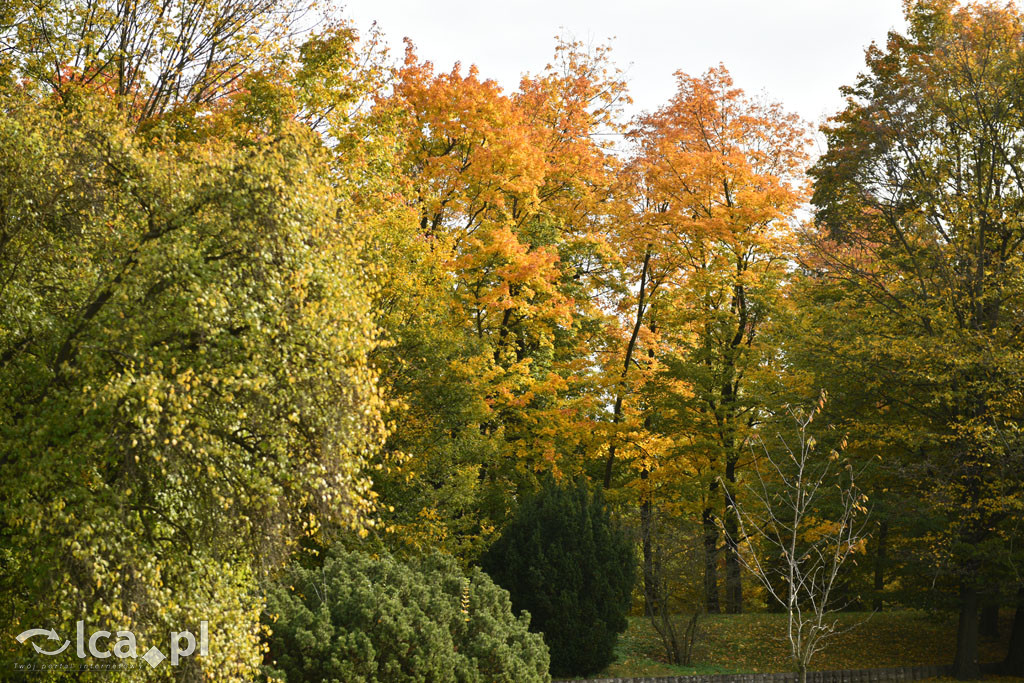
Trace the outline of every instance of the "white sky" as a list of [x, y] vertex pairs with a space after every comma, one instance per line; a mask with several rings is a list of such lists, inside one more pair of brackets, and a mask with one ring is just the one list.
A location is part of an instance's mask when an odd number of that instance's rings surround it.
[[430, 59], [439, 71], [449, 70], [455, 61], [477, 64], [483, 77], [497, 79], [506, 89], [515, 89], [522, 72], [539, 72], [552, 58], [556, 35], [572, 36], [585, 42], [604, 43], [611, 37], [615, 62], [625, 70], [636, 109], [655, 109], [674, 93], [673, 72], [680, 69], [695, 75], [721, 62], [730, 70], [738, 86], [752, 93], [762, 92], [813, 123], [838, 110], [843, 105], [837, 87], [851, 83], [862, 68], [864, 48], [874, 41], [883, 43], [890, 28], [904, 29], [901, 0], [598, 0], [347, 0], [344, 12], [362, 30], [376, 20], [398, 56], [403, 36], [412, 38], [421, 59]]

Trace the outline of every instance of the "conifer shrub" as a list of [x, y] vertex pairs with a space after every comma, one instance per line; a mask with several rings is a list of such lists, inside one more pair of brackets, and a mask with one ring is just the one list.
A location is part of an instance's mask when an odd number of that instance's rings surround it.
[[272, 681], [300, 682], [379, 683], [421, 682], [426, 683], [526, 683], [550, 681], [548, 652], [540, 635], [528, 632], [529, 614], [513, 615], [508, 594], [477, 568], [464, 573], [452, 558], [436, 554], [421, 558], [401, 559], [387, 553], [337, 552], [327, 557], [322, 568], [295, 567], [267, 593], [266, 625], [271, 629], [263, 673]]
[[635, 554], [626, 534], [610, 516], [599, 490], [593, 492], [583, 480], [567, 488], [547, 483], [539, 493], [522, 504], [499, 538], [481, 558], [482, 566], [498, 584], [509, 591], [514, 610], [531, 614], [532, 628], [543, 633], [550, 652], [552, 674], [556, 676], [584, 676], [603, 670], [613, 659], [613, 650], [619, 634], [625, 630], [636, 570]]

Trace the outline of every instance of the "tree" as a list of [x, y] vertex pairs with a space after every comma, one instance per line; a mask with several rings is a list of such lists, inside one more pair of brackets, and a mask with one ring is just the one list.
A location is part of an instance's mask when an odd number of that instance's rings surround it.
[[817, 232], [810, 235], [806, 269], [818, 285], [828, 315], [849, 323], [851, 335], [826, 346], [834, 369], [874, 393], [873, 408], [862, 417], [876, 438], [910, 455], [930, 515], [944, 530], [930, 551], [943, 571], [959, 585], [959, 620], [955, 672], [961, 680], [978, 677], [978, 611], [981, 576], [1005, 563], [1007, 525], [1020, 493], [1019, 441], [999, 436], [1015, 434], [1020, 417], [1020, 319], [1024, 290], [1020, 284], [1023, 232], [1018, 218], [1024, 206], [1020, 72], [1022, 61], [1020, 17], [1016, 9], [937, 0], [907, 3], [908, 35], [891, 34], [885, 49], [874, 46], [867, 51], [867, 70], [854, 86], [843, 89], [849, 104], [825, 130], [829, 147], [813, 169]]
[[331, 550], [321, 568], [292, 567], [270, 588], [264, 622], [271, 631], [264, 669], [270, 679], [293, 683], [331, 680], [358, 683], [405, 681], [539, 683], [550, 681], [547, 650], [541, 637], [528, 631], [529, 614], [514, 617], [508, 595], [477, 568], [464, 573], [452, 558], [438, 554], [402, 560], [387, 553]]
[[175, 110], [200, 108], [241, 90], [245, 74], [263, 69], [276, 52], [285, 50], [308, 7], [298, 0], [144, 0], [129, 3], [112, 0], [68, 0], [16, 1], [0, 17], [0, 62], [6, 62], [6, 69], [62, 97], [82, 84], [104, 90], [138, 122]]
[[322, 143], [312, 132], [284, 117], [280, 122], [260, 120], [242, 97], [213, 114], [194, 119], [187, 134], [156, 125], [143, 137], [104, 94], [83, 86], [59, 98], [36, 99], [29, 90], [4, 100], [0, 131], [6, 153], [0, 164], [0, 328], [0, 536], [7, 551], [1, 579], [4, 630], [13, 633], [43, 623], [70, 634], [79, 618], [96, 627], [133, 630], [142, 643], [164, 643], [170, 630], [198, 630], [196, 620], [205, 619], [218, 646], [208, 657], [189, 659], [187, 666], [229, 681], [250, 676], [259, 662], [257, 578], [283, 559], [290, 543], [326, 522], [363, 528], [375, 501], [363, 468], [386, 434], [374, 370], [367, 360], [379, 337], [371, 316], [370, 285], [360, 271], [358, 233], [339, 229], [352, 209], [328, 184]]
[[[772, 391], [759, 391], [759, 380], [779, 371], [777, 338], [763, 332], [782, 302], [782, 286], [792, 248], [794, 214], [803, 198], [804, 131], [796, 117], [785, 113], [779, 105], [756, 102], [737, 88], [723, 66], [696, 78], [677, 72], [678, 92], [666, 106], [640, 119], [631, 135], [637, 150], [627, 167], [631, 212], [620, 229], [624, 277], [640, 282], [623, 297], [631, 326], [621, 371], [624, 390], [629, 372], [646, 372], [633, 381], [643, 404], [634, 411], [652, 432], [677, 441], [659, 458], [641, 467], [641, 479], [681, 473], [682, 468], [665, 468], [670, 454], [687, 459], [702, 475], [708, 489], [701, 514], [705, 530], [707, 610], [719, 610], [717, 569], [719, 534], [715, 520], [719, 509], [726, 523], [726, 610], [742, 612], [742, 588], [732, 507], [745, 435], [763, 418]], [[604, 482], [609, 483], [617, 445], [612, 442]], [[622, 413], [623, 389], [615, 400], [614, 423]], [[725, 492], [719, 489], [720, 474], [731, 485]], [[638, 346], [647, 352], [647, 359], [637, 361]], [[645, 582], [649, 571], [649, 553], [645, 551]]]
[[560, 469], [577, 473], [599, 442], [594, 427], [600, 408], [591, 348], [602, 343], [605, 316], [594, 293], [608, 251], [596, 215], [609, 183], [612, 160], [596, 135], [610, 122], [623, 86], [608, 66], [605, 49], [589, 55], [579, 44], [559, 44], [555, 62], [539, 75], [523, 77], [518, 91], [506, 92], [472, 68], [437, 73], [429, 62], [421, 62], [410, 47], [394, 78], [394, 89], [378, 97], [369, 121], [382, 122], [396, 133], [394, 173], [403, 179], [400, 197], [413, 219], [399, 228], [405, 256], [383, 266], [388, 286], [381, 291], [381, 323], [393, 345], [377, 354], [390, 390], [401, 405], [393, 412], [397, 426], [387, 449], [412, 454], [402, 472], [377, 477], [396, 510], [387, 519], [414, 545], [441, 545], [466, 561], [475, 559], [507, 518], [517, 492], [533, 489], [538, 473]]
[[[816, 440], [809, 432], [809, 426], [824, 404], [824, 393], [815, 409], [807, 412], [799, 408], [789, 410], [798, 430], [793, 448], [780, 436], [785, 453], [776, 455], [761, 441], [762, 452], [755, 460], [757, 484], [748, 488], [748, 495], [756, 504], [735, 506], [740, 534], [734, 542], [750, 541], [748, 548], [749, 557], [741, 560], [761, 582], [770, 595], [787, 611], [787, 636], [800, 683], [805, 683], [809, 666], [814, 656], [838, 629], [834, 613], [843, 607], [836, 599], [840, 572], [846, 560], [861, 549], [865, 541], [866, 497], [856, 487], [852, 464], [841, 462], [839, 452], [833, 449], [824, 459], [816, 449]], [[839, 491], [838, 500], [831, 503], [835, 511], [830, 514], [825, 501], [834, 487]], [[774, 555], [781, 555], [781, 564], [768, 561]]]
[[618, 635], [625, 629], [633, 584], [635, 562], [631, 545], [622, 531], [612, 520], [599, 489], [592, 491], [582, 478], [572, 487], [557, 486], [550, 482], [538, 494], [523, 502], [500, 536], [481, 558], [481, 565], [511, 596], [516, 612], [529, 611], [534, 629], [542, 631], [551, 654], [551, 670], [554, 675], [587, 675], [599, 671], [612, 661], [612, 651]]

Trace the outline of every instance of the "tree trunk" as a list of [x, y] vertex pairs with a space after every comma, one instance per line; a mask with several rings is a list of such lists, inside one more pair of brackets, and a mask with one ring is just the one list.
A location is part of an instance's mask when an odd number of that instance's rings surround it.
[[[653, 617], [659, 613], [657, 594], [657, 579], [654, 564], [654, 559], [652, 543], [653, 521], [652, 503], [645, 484], [641, 489], [643, 498], [640, 510], [643, 557], [644, 607], [645, 613]], [[649, 470], [645, 467], [641, 472], [641, 480], [646, 483], [649, 477]]]
[[887, 546], [888, 524], [887, 520], [882, 519], [880, 523], [878, 533], [878, 543], [875, 560], [874, 569], [874, 589], [875, 595], [873, 605], [874, 611], [881, 611], [883, 608], [884, 574], [887, 561]]
[[[649, 245], [644, 257], [640, 278], [636, 316], [624, 358], [622, 371], [617, 395], [613, 413], [613, 424], [617, 425], [621, 420], [623, 404], [623, 395], [626, 389], [625, 383], [627, 378], [647, 306], [647, 299], [648, 273], [652, 254]], [[603, 488], [607, 490], [611, 485], [613, 471], [616, 455], [616, 444], [613, 436], [610, 446], [603, 479]]]
[[726, 611], [731, 614], [738, 614], [743, 612], [742, 581], [741, 567], [738, 555], [739, 533], [739, 525], [735, 508], [735, 502], [736, 458], [731, 453], [726, 464], [726, 479], [729, 483], [725, 491], [725, 537], [726, 555], [725, 559], [726, 569]]
[[[660, 613], [661, 609], [660, 602], [662, 590], [659, 584], [661, 580], [660, 563], [654, 556], [652, 547], [653, 531], [653, 498], [650, 481], [650, 464], [644, 464], [641, 473], [641, 491], [642, 501], [640, 513], [641, 519], [641, 530], [643, 541], [643, 559], [644, 581], [645, 609], [652, 617]], [[644, 428], [650, 431], [653, 427], [653, 414], [648, 411], [644, 421]], [[657, 327], [653, 319], [648, 327], [652, 334], [656, 333]], [[655, 354], [653, 348], [647, 350], [648, 359], [653, 362]], [[667, 595], [662, 598], [667, 599]]]
[[[704, 554], [704, 572], [705, 608], [707, 612], [715, 614], [720, 613], [720, 608], [718, 590], [717, 562], [719, 531], [714, 519], [713, 510], [710, 505], [702, 511], [702, 518]], [[716, 496], [718, 482], [712, 482], [710, 489], [712, 501]]]
[[973, 577], [967, 577], [962, 582], [960, 592], [960, 609], [957, 636], [956, 654], [953, 665], [953, 676], [959, 680], [975, 680], [981, 678], [978, 647], [978, 606], [979, 600], [977, 587], [973, 583]]
[[981, 637], [987, 640], [997, 640], [999, 637], [999, 606], [997, 597], [993, 596], [983, 601], [980, 613], [979, 626], [979, 633]]
[[1016, 606], [1008, 647], [1007, 654], [1002, 666], [1002, 674], [1007, 676], [1024, 677], [1024, 584], [1017, 589]]
[[[614, 463], [615, 463], [617, 447], [613, 436], [613, 439], [609, 446], [609, 451], [606, 463], [603, 481], [603, 488], [607, 490], [611, 487]], [[616, 400], [613, 415], [613, 424], [618, 424], [621, 417], [622, 405], [622, 397], [620, 394]]]

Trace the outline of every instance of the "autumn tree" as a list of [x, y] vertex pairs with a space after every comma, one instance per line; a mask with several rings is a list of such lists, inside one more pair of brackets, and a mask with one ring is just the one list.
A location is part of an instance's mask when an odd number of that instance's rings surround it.
[[[742, 611], [742, 585], [736, 545], [737, 529], [732, 510], [735, 488], [720, 489], [718, 476], [735, 485], [746, 436], [764, 414], [767, 395], [757, 390], [758, 379], [778, 371], [776, 348], [762, 331], [781, 301], [781, 288], [792, 246], [792, 220], [803, 197], [800, 173], [804, 159], [804, 132], [797, 119], [777, 105], [757, 102], [735, 87], [726, 69], [719, 67], [698, 78], [677, 73], [678, 92], [666, 106], [640, 119], [633, 134], [637, 152], [629, 164], [629, 178], [635, 189], [620, 241], [628, 280], [639, 283], [628, 291], [630, 331], [623, 356], [622, 378], [646, 365], [647, 398], [641, 399], [644, 427], [650, 431], [676, 437], [671, 444], [662, 444], [661, 466], [670, 458], [684, 458], [688, 467], [664, 467], [664, 474], [702, 476], [706, 487], [701, 515], [705, 531], [706, 603], [710, 611], [719, 610], [717, 568], [720, 537], [715, 518], [722, 514], [726, 525], [726, 608], [731, 612]], [[641, 449], [640, 480], [649, 481], [654, 466], [649, 449]], [[616, 454], [614, 443], [607, 462], [606, 483]], [[621, 413], [622, 394], [616, 399], [614, 421]], [[650, 572], [649, 553], [645, 553], [645, 571]]]
[[590, 55], [579, 44], [565, 43], [558, 48], [555, 62], [537, 76], [524, 76], [518, 91], [505, 93], [496, 82], [482, 79], [474, 68], [438, 73], [409, 47], [390, 92], [378, 99], [372, 117], [394, 127], [398, 156], [395, 169], [407, 180], [400, 192], [416, 223], [403, 239], [414, 252], [417, 266], [400, 279], [404, 289], [387, 292], [391, 321], [383, 325], [396, 345], [380, 357], [398, 399], [406, 406], [395, 413], [400, 424], [388, 448], [413, 454], [411, 489], [395, 478], [393, 492], [403, 491], [395, 521], [411, 538], [432, 539], [471, 557], [509, 509], [508, 493], [533, 486], [535, 472], [557, 468], [578, 469], [596, 440], [591, 426], [597, 411], [588, 347], [600, 343], [604, 314], [593, 299], [594, 282], [601, 274], [607, 250], [597, 217], [613, 161], [597, 133], [611, 125], [623, 90], [602, 49]]
[[820, 311], [856, 331], [822, 348], [835, 359], [832, 370], [854, 378], [875, 395], [873, 409], [862, 416], [880, 440], [910, 455], [908, 463], [917, 476], [915, 489], [942, 531], [932, 536], [930, 550], [936, 566], [959, 585], [959, 621], [954, 670], [960, 679], [978, 678], [978, 609], [983, 576], [1004, 561], [1020, 491], [1019, 441], [1021, 357], [1021, 249], [1024, 239], [1019, 216], [1024, 208], [1024, 170], [1021, 166], [1022, 52], [1021, 18], [1016, 9], [982, 5], [959, 6], [948, 0], [907, 3], [908, 34], [890, 34], [887, 45], [868, 49], [865, 73], [846, 92], [848, 104], [825, 130], [829, 148], [814, 168], [817, 231], [809, 237], [808, 271], [818, 284]]

